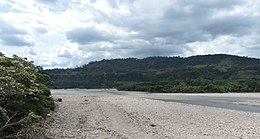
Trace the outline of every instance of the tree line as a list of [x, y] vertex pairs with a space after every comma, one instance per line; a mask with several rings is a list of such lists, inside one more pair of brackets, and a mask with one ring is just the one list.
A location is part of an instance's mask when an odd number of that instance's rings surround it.
[[[185, 58], [181, 57], [149, 57], [142, 59], [130, 58], [95, 61], [77, 68], [63, 69], [57, 69], [45, 70], [54, 82], [53, 88], [117, 88], [121, 90], [135, 90], [153, 92], [242, 92], [254, 92], [259, 91], [258, 87], [260, 80], [260, 60], [256, 58], [243, 57], [231, 55], [219, 54], [214, 55], [202, 55], [189, 57]], [[143, 89], [142, 86], [146, 86], [147, 89]], [[157, 85], [157, 89], [153, 88]], [[196, 83], [195, 85], [190, 83]]]

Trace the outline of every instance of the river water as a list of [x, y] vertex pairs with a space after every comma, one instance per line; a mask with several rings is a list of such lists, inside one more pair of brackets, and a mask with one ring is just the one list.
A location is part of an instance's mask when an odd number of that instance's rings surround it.
[[235, 110], [250, 112], [255, 112], [260, 113], [260, 93], [240, 93], [218, 94], [220, 93], [212, 94], [186, 94], [180, 93], [176, 94], [162, 93], [149, 93], [145, 92], [123, 91], [118, 91], [114, 89], [55, 89], [51, 90], [52, 94], [74, 94], [88, 96], [104, 96], [121, 95], [129, 97], [133, 97], [150, 99], [164, 101], [169, 102], [173, 102], [189, 104], [196, 105], [221, 108]]

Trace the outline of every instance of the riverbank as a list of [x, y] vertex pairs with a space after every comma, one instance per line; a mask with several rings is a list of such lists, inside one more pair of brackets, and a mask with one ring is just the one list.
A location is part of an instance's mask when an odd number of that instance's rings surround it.
[[191, 105], [179, 103], [154, 100], [115, 95], [111, 96], [90, 96], [82, 95], [60, 94], [53, 94], [53, 98], [60, 98], [64, 99], [59, 104], [57, 111], [53, 113], [48, 120], [46, 125], [49, 129], [49, 137], [54, 138], [136, 138], [184, 138], [260, 138], [260, 113], [246, 112], [209, 107]]

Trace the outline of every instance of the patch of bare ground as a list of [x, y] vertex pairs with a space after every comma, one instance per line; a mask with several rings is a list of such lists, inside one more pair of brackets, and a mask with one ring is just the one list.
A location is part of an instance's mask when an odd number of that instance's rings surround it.
[[140, 98], [135, 98], [120, 96], [107, 96], [89, 97], [81, 95], [60, 95], [56, 94], [54, 97], [63, 99], [63, 101], [58, 103], [59, 105], [57, 109], [46, 122], [46, 126], [49, 130], [48, 137], [53, 138], [62, 138], [93, 139], [98, 138], [102, 139], [107, 138], [125, 139], [126, 138], [135, 139], [170, 138], [227, 138], [231, 139], [244, 138], [260, 138], [260, 114], [258, 113], [243, 112], [209, 107], [197, 106], [177, 103], [152, 100]]

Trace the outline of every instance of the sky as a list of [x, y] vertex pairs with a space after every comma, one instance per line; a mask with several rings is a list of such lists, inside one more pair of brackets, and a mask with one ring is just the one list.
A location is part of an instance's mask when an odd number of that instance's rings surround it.
[[260, 58], [260, 0], [0, 0], [0, 51], [9, 57], [15, 54], [22, 57], [26, 57], [30, 60], [46, 69], [51, 68], [67, 68], [80, 66], [89, 62], [105, 59], [122, 58], [134, 57], [135, 58], [142, 58], [152, 56], [180, 56], [185, 57], [194, 55], [217, 54], [228, 54]]

